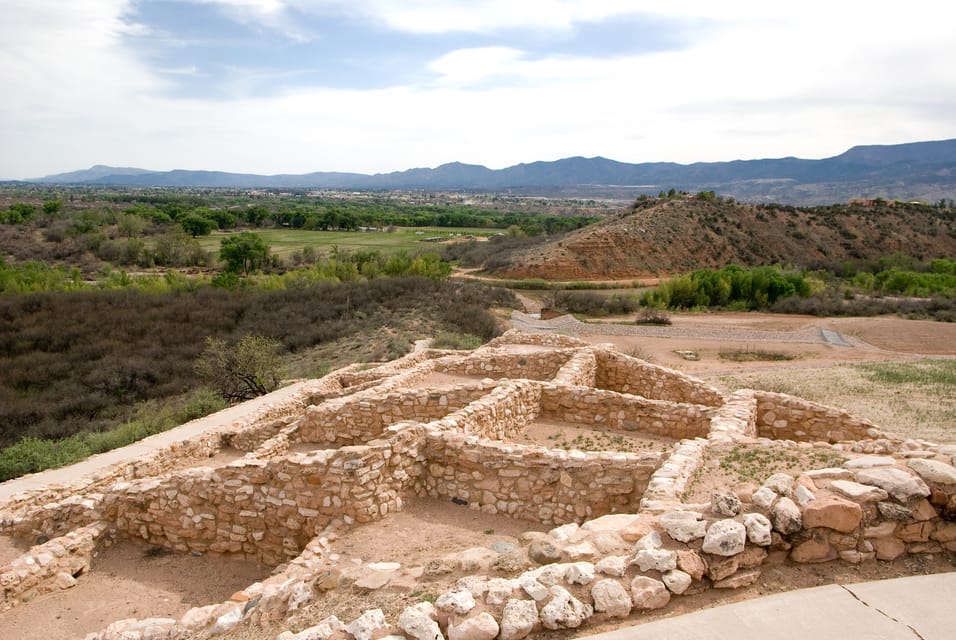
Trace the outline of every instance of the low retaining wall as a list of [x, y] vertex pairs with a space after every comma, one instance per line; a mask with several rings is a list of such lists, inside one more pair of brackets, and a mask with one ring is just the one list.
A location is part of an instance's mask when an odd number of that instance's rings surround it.
[[31, 601], [37, 596], [73, 587], [77, 584], [76, 578], [90, 569], [93, 553], [99, 539], [108, 530], [108, 525], [101, 522], [69, 532], [65, 535], [33, 547], [26, 553], [0, 569], [0, 611], [4, 611], [22, 603]]
[[703, 437], [707, 435], [715, 408], [698, 405], [657, 400], [585, 387], [570, 387], [544, 383], [542, 387], [540, 418], [550, 418], [586, 426], [600, 426], [627, 431], [639, 432], [677, 439]]
[[526, 380], [514, 380], [497, 386], [488, 394], [472, 403], [432, 424], [433, 427], [473, 436], [491, 439], [504, 439], [513, 436], [537, 417], [539, 410], [541, 388], [539, 383]]
[[346, 398], [327, 401], [321, 405], [308, 407], [296, 423], [297, 431], [293, 437], [293, 441], [323, 443], [335, 446], [358, 444], [379, 437], [387, 426], [407, 420], [426, 422], [437, 420], [466, 406], [492, 391], [495, 384], [477, 382], [440, 390], [419, 390], [388, 393], [384, 394], [365, 392]]
[[457, 375], [496, 378], [519, 378], [535, 380], [552, 380], [563, 365], [569, 361], [575, 353], [562, 349], [523, 354], [519, 353], [505, 353], [490, 351], [462, 359], [443, 359], [436, 362], [435, 372]]
[[757, 402], [757, 411], [756, 422], [759, 436], [773, 439], [801, 441], [819, 441], [831, 443], [887, 437], [873, 424], [843, 411], [788, 395], [754, 390], [753, 394]]
[[515, 518], [550, 524], [566, 523], [615, 512], [635, 511], [650, 477], [660, 463], [663, 454], [653, 453], [630, 454], [569, 452], [489, 441], [430, 429], [425, 442], [426, 470], [413, 486], [418, 495], [461, 500], [486, 513], [508, 515]]
[[638, 395], [651, 399], [665, 400], [709, 406], [720, 406], [724, 401], [722, 394], [705, 383], [673, 370], [648, 363], [605, 348], [595, 350], [597, 361], [596, 387], [610, 391]]

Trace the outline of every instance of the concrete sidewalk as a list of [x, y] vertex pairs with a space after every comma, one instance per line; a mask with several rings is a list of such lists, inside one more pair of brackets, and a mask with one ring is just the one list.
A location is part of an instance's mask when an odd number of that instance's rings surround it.
[[52, 484], [62, 485], [98, 472], [114, 464], [136, 458], [153, 451], [197, 436], [212, 429], [229, 425], [236, 421], [252, 414], [265, 405], [280, 403], [300, 391], [313, 381], [308, 380], [295, 383], [254, 399], [227, 408], [215, 413], [189, 422], [164, 432], [159, 433], [121, 448], [94, 455], [72, 465], [44, 471], [0, 483], [0, 505], [10, 498], [22, 492], [42, 488]]
[[737, 640], [749, 638], [764, 638], [776, 640], [851, 640], [863, 638], [895, 640], [951, 640], [956, 638], [956, 621], [952, 610], [956, 603], [956, 572], [846, 585], [831, 585], [777, 594], [620, 629], [610, 632], [588, 636], [588, 640]]

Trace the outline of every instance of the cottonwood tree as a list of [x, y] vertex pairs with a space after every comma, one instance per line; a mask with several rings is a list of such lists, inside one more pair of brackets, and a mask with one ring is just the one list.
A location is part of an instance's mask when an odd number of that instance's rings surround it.
[[261, 269], [266, 263], [269, 253], [269, 246], [259, 235], [249, 232], [243, 232], [222, 239], [220, 243], [220, 258], [226, 262], [226, 271], [245, 274]]
[[194, 368], [197, 376], [229, 402], [237, 402], [251, 399], [275, 390], [280, 384], [284, 368], [281, 356], [282, 345], [279, 341], [259, 335], [246, 335], [237, 343], [228, 343], [224, 340], [211, 337], [206, 338], [206, 348], [196, 361]]

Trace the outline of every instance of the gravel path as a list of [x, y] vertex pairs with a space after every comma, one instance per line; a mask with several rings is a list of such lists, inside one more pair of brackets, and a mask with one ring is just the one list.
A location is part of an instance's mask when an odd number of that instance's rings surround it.
[[536, 333], [559, 332], [572, 335], [601, 335], [718, 340], [719, 341], [824, 344], [851, 348], [866, 345], [860, 341], [833, 331], [810, 327], [797, 331], [771, 331], [742, 328], [721, 328], [681, 327], [646, 325], [627, 325], [604, 323], [583, 323], [569, 314], [548, 320], [541, 320], [514, 310], [511, 318], [512, 326], [522, 331]]

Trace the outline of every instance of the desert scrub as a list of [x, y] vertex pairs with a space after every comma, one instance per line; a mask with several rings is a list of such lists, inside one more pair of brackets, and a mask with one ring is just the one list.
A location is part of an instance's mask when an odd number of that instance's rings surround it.
[[471, 334], [445, 331], [439, 333], [432, 341], [430, 347], [437, 349], [468, 350], [476, 349], [485, 342], [481, 337]]

